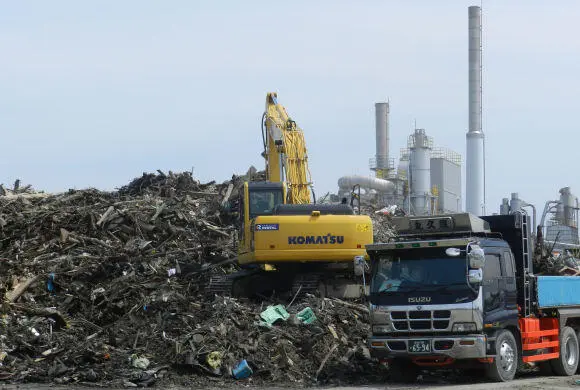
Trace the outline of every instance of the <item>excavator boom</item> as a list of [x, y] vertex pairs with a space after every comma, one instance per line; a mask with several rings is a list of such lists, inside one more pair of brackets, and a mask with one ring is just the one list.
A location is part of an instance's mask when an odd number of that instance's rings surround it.
[[283, 106], [277, 102], [277, 93], [267, 93], [263, 132], [265, 151], [264, 155], [266, 162], [267, 180], [271, 182], [285, 182], [288, 187], [288, 204], [307, 204], [311, 202], [311, 196], [310, 189], [313, 184], [308, 166], [308, 158], [305, 140], [302, 129], [292, 120]]

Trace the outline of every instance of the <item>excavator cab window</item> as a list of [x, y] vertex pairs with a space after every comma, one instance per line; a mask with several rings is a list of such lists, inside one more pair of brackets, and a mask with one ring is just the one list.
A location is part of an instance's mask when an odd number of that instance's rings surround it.
[[261, 215], [272, 215], [275, 207], [280, 204], [283, 204], [283, 193], [282, 189], [261, 189], [259, 190], [253, 190], [249, 192], [250, 203], [249, 207], [250, 211], [250, 219], [254, 218]]

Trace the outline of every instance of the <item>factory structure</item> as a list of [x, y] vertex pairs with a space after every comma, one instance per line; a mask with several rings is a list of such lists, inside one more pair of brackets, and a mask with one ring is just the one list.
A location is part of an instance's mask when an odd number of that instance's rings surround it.
[[397, 206], [410, 215], [429, 215], [461, 211], [462, 198], [461, 193], [461, 166], [462, 160], [460, 154], [445, 148], [434, 146], [433, 138], [427, 135], [425, 129], [416, 129], [409, 135], [406, 148], [401, 148], [398, 160], [389, 156], [389, 102], [375, 103], [376, 129], [376, 156], [370, 159], [370, 168], [375, 174], [371, 176], [354, 175], [341, 177], [338, 182], [340, 197], [349, 197], [354, 188], [361, 188], [361, 198], [368, 201], [375, 200], [379, 205], [390, 206]]
[[500, 214], [504, 215], [519, 211], [527, 212], [528, 208], [532, 214], [533, 225], [537, 230], [536, 234], [541, 234], [544, 242], [548, 245], [557, 249], [573, 248], [578, 249], [580, 242], [578, 231], [579, 212], [580, 210], [578, 198], [572, 194], [570, 187], [564, 187], [559, 190], [560, 195], [558, 199], [546, 202], [542, 213], [539, 217], [535, 206], [519, 198], [519, 193], [512, 193], [510, 198], [503, 198], [500, 208]]
[[[443, 147], [435, 147], [433, 138], [428, 135], [425, 129], [417, 128], [408, 138], [407, 147], [402, 149], [396, 164], [389, 154], [389, 121], [390, 107], [388, 102], [375, 103], [376, 127], [376, 155], [370, 161], [370, 168], [375, 174], [371, 176], [354, 175], [341, 177], [338, 182], [340, 197], [350, 197], [354, 188], [361, 188], [361, 199], [374, 200], [380, 205], [400, 207], [408, 215], [426, 215], [462, 212], [462, 159], [460, 154]], [[469, 123], [466, 138], [466, 211], [476, 215], [485, 215], [485, 140], [482, 128], [482, 74], [481, 7], [473, 6], [468, 8], [468, 78]]]
[[[397, 160], [390, 156], [389, 129], [390, 102], [375, 103], [376, 143], [376, 155], [370, 161], [370, 168], [373, 174], [368, 176], [358, 175], [345, 176], [338, 179], [339, 197], [349, 198], [353, 192], [360, 191], [361, 200], [375, 203], [379, 206], [395, 206], [401, 209], [408, 215], [429, 215], [462, 212], [462, 159], [460, 154], [443, 147], [435, 147], [433, 138], [422, 128], [417, 128], [408, 137], [406, 148], [401, 149]], [[468, 99], [469, 115], [466, 139], [466, 166], [465, 211], [478, 216], [486, 215], [485, 170], [485, 137], [482, 126], [482, 38], [481, 7], [471, 5], [468, 9]], [[572, 249], [580, 250], [580, 242], [578, 228], [580, 206], [578, 198], [572, 194], [570, 187], [560, 188], [560, 196], [555, 200], [546, 202], [540, 215], [535, 206], [519, 198], [519, 193], [512, 193], [510, 198], [504, 198], [499, 209], [499, 214], [522, 212], [532, 216], [534, 233], [546, 244], [559, 250]]]

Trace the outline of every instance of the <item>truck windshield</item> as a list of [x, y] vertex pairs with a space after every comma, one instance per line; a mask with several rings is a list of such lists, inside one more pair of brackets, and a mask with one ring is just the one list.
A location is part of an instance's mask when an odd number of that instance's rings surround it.
[[415, 293], [429, 297], [431, 303], [453, 303], [472, 300], [474, 294], [467, 284], [467, 267], [465, 257], [448, 257], [445, 253], [443, 248], [429, 248], [425, 249], [414, 249], [402, 251], [394, 251], [375, 260], [373, 265], [371, 285], [371, 301], [382, 301], [372, 303], [381, 304], [404, 304], [408, 302], [407, 297]]

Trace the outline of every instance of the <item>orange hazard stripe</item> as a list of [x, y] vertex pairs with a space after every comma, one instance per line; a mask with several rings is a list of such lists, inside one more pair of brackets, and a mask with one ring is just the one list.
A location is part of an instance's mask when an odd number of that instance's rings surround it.
[[551, 329], [547, 330], [536, 331], [526, 332], [522, 332], [521, 337], [524, 338], [531, 338], [538, 337], [551, 336], [558, 335], [559, 331], [558, 329]]
[[552, 359], [555, 359], [559, 357], [559, 353], [549, 353], [547, 354], [538, 355], [530, 356], [525, 356], [522, 358], [523, 362], [527, 363], [528, 362], [540, 361]]
[[530, 344], [523, 344], [522, 349], [527, 351], [530, 350], [540, 349], [545, 348], [558, 347], [559, 345], [559, 341], [545, 341], [547, 342], [542, 342]]

